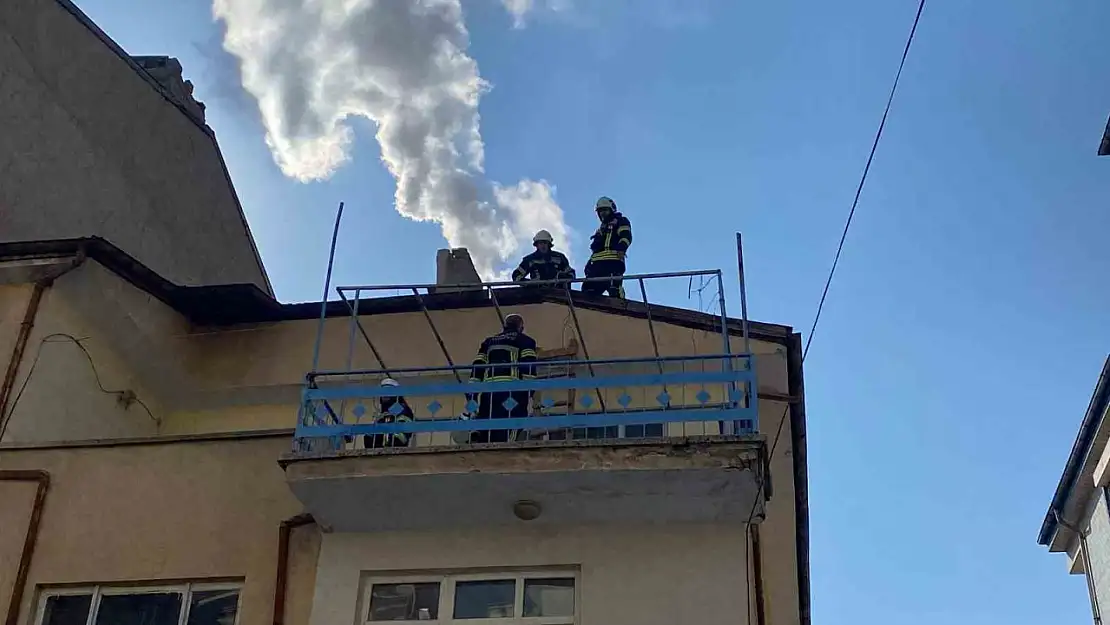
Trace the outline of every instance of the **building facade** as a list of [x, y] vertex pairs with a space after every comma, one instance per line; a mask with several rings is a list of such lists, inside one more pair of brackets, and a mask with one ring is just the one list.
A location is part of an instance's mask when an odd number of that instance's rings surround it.
[[1102, 623], [1104, 610], [1110, 609], [1110, 495], [1110, 450], [1107, 443], [1110, 438], [1110, 420], [1106, 417], [1110, 404], [1110, 357], [1103, 367], [1051, 503], [1040, 530], [1038, 542], [1053, 552], [1067, 553], [1069, 573], [1085, 575], [1095, 623]]
[[[65, 0], [16, 0], [0, 4], [0, 48], [18, 56], [42, 110], [56, 106], [76, 117], [101, 114], [92, 98], [63, 102], [52, 81], [78, 81], [75, 63], [103, 73], [102, 98], [129, 98], [130, 119], [97, 118], [97, 132], [171, 143], [193, 141], [190, 151], [134, 175], [121, 147], [89, 143], [89, 166], [120, 177], [122, 190], [198, 208], [187, 216], [160, 218], [161, 201], [117, 208], [79, 171], [55, 194], [9, 190], [28, 181], [3, 169], [2, 215], [21, 225], [0, 240], [0, 487], [0, 616], [6, 625], [345, 625], [383, 621], [546, 625], [707, 624], [809, 625], [809, 581], [805, 427], [800, 336], [789, 327], [550, 288], [488, 288], [460, 285], [474, 275], [464, 252], [440, 253], [437, 284], [408, 295], [378, 296], [361, 287], [329, 303], [283, 304], [273, 298], [215, 144], [194, 107], [173, 102], [189, 90], [166, 89], [143, 65], [181, 77], [173, 63], [131, 59]], [[478, 345], [509, 313], [521, 314], [539, 347], [537, 375], [496, 388], [470, 382], [467, 368]], [[472, 433], [495, 429], [490, 421], [462, 420], [475, 396], [520, 384], [527, 404], [505, 421], [513, 431], [504, 442], [477, 442]], [[32, 121], [57, 141], [19, 147], [43, 161], [84, 150], [89, 125], [59, 129], [46, 112]], [[412, 407], [413, 421], [382, 424], [375, 417], [378, 397], [400, 392]], [[184, 163], [196, 179], [164, 197], [152, 191]], [[83, 197], [90, 211], [131, 211], [109, 219], [69, 220]], [[194, 237], [186, 220], [213, 218], [216, 243]], [[83, 49], [52, 66], [46, 39]], [[406, 445], [376, 449], [369, 441], [403, 432]], [[9, 124], [21, 103], [0, 98], [0, 124]], [[400, 382], [400, 391], [383, 390], [386, 376]], [[119, 226], [128, 214], [148, 227]], [[53, 175], [67, 176], [76, 164], [61, 164]]]

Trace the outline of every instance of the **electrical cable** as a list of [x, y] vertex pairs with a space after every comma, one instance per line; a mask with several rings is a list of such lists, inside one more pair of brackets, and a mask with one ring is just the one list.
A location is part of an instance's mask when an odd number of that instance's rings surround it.
[[26, 375], [18, 391], [13, 398], [11, 406], [2, 422], [0, 429], [1, 436], [8, 422], [14, 413], [22, 396], [30, 381], [40, 359], [44, 345], [48, 343], [70, 342], [77, 346], [84, 355], [92, 372], [99, 391], [106, 394], [115, 395], [120, 401], [133, 401], [142, 407], [150, 418], [157, 423], [162, 423], [152, 412], [148, 406], [129, 389], [115, 390], [107, 389], [103, 384], [91, 355], [82, 343], [83, 339], [79, 339], [69, 334], [63, 333], [52, 333], [40, 339], [36, 352]]
[[[845, 243], [851, 225], [865, 184], [888, 118], [899, 82], [927, 0], [920, 0], [917, 8], [885, 106], [884, 110], [859, 182], [834, 256], [799, 364], [799, 370], [804, 363], [813, 340]], [[751, 595], [749, 573], [752, 556], [749, 546], [750, 526], [760, 499], [766, 485], [766, 473], [759, 480], [752, 507], [746, 520], [744, 547], [745, 554], [746, 604], [746, 620], [750, 625], [751, 617]], [[783, 431], [783, 426], [790, 410], [789, 402], [779, 419], [768, 457], [768, 464], [773, 458]]]

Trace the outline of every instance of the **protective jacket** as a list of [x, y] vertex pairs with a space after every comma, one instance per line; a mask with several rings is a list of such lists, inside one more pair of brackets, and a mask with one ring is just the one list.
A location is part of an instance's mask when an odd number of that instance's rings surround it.
[[564, 254], [554, 250], [544, 253], [537, 250], [524, 257], [519, 265], [512, 274], [512, 281], [539, 280], [553, 280], [566, 278], [573, 279], [576, 275], [575, 271]]

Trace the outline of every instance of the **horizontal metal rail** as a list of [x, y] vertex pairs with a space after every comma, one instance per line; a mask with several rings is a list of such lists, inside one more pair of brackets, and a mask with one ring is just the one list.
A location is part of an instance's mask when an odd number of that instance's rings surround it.
[[747, 370], [726, 370], [718, 372], [683, 372], [659, 374], [629, 374], [593, 377], [557, 378], [487, 382], [474, 382], [414, 385], [401, 387], [350, 384], [331, 388], [305, 388], [302, 397], [307, 401], [325, 399], [344, 399], [404, 396], [423, 396], [494, 392], [558, 390], [593, 388], [661, 386], [665, 384], [697, 384], [754, 380], [754, 373]]
[[449, 432], [523, 429], [527, 430], [546, 429], [607, 427], [622, 425], [638, 425], [683, 422], [714, 421], [730, 421], [750, 419], [751, 409], [745, 408], [694, 409], [673, 409], [639, 412], [582, 413], [556, 416], [538, 416], [486, 419], [451, 420], [447, 421], [419, 420], [389, 423], [366, 423], [339, 425], [299, 425], [296, 429], [295, 438], [329, 437], [368, 434]]
[[[430, 289], [449, 289], [453, 291], [470, 289], [477, 290], [493, 287], [502, 287], [527, 285], [532, 286], [562, 286], [566, 284], [590, 282], [612, 281], [611, 275], [601, 277], [543, 280], [531, 280], [524, 282], [507, 281], [451, 284], [416, 284], [336, 286], [337, 290], [342, 292], [359, 290], [368, 291]], [[708, 275], [716, 276], [720, 270], [694, 270], [691, 271], [639, 274], [628, 274], [622, 277], [626, 280], [669, 278]]]
[[[664, 356], [659, 358], [618, 358], [587, 360], [565, 360], [537, 361], [536, 365], [540, 367], [583, 366], [587, 365], [640, 364], [650, 365], [660, 362], [664, 363], [673, 362], [747, 359], [750, 363], [754, 356], [753, 354], [717, 354], [713, 355]], [[308, 379], [336, 376], [363, 375], [390, 375], [400, 373], [423, 373], [440, 372], [449, 373], [453, 370], [469, 370], [473, 368], [487, 368], [505, 365], [493, 364], [461, 365], [432, 367], [391, 368], [387, 371], [383, 370], [364, 369], [347, 371], [343, 370], [326, 370], [307, 373]]]

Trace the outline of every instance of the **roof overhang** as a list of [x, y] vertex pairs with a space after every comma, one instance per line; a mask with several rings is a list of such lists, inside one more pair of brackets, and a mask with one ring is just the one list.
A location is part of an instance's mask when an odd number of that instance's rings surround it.
[[[1038, 543], [1063, 550], [1067, 547], [1055, 544], [1060, 525], [1057, 516], [1067, 517], [1068, 504], [1080, 487], [1081, 479], [1084, 475], [1093, 476], [1097, 464], [1105, 449], [1110, 432], [1105, 429], [1107, 409], [1110, 405], [1110, 356], [1104, 363], [1103, 367], [1061, 477], [1039, 532]], [[1075, 523], [1078, 519], [1064, 519]]]

